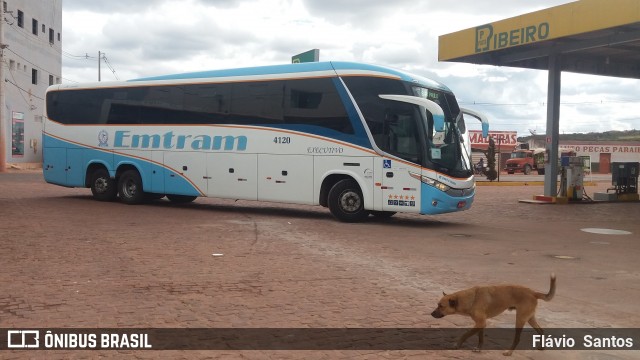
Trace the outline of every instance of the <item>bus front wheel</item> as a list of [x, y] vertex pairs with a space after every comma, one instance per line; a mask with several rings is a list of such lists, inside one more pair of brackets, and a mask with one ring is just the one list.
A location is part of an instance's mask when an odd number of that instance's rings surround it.
[[136, 170], [126, 170], [120, 177], [118, 183], [118, 193], [122, 202], [126, 203], [124, 204], [134, 205], [143, 203], [145, 198], [145, 194], [143, 190], [142, 182], [141, 178], [139, 174]]
[[364, 208], [364, 199], [361, 190], [356, 181], [349, 179], [344, 179], [336, 183], [329, 192], [328, 197], [328, 206], [332, 214], [341, 221], [348, 222], [356, 222], [364, 220], [368, 216], [368, 212]]
[[108, 171], [104, 168], [100, 168], [91, 173], [91, 179], [90, 186], [94, 199], [101, 201], [112, 201], [116, 199], [118, 192], [115, 180], [111, 178]]

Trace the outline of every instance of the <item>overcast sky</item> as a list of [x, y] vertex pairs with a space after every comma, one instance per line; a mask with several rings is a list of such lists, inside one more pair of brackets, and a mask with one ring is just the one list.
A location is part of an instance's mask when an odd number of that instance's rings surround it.
[[[63, 0], [63, 78], [65, 82], [92, 82], [98, 79], [98, 51], [104, 52], [115, 74], [106, 63], [102, 63], [102, 81], [123, 80], [147, 76], [205, 70], [290, 63], [291, 56], [315, 48], [320, 49], [320, 61], [357, 61], [399, 68], [440, 81], [453, 90], [462, 106], [484, 112], [491, 118], [492, 130], [517, 130], [520, 136], [528, 135], [530, 130], [544, 133], [546, 125], [547, 72], [541, 71], [438, 62], [438, 36], [533, 11], [570, 2], [566, 0], [459, 0], [454, 2], [441, 0], [274, 0], [111, 0], [107, 1]], [[560, 133], [640, 129], [640, 81], [563, 73]]]

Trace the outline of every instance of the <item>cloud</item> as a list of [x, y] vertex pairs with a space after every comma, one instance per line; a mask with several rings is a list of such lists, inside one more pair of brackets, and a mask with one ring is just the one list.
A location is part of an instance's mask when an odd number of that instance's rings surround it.
[[[129, 14], [133, 16], [140, 13], [156, 9], [169, 1], [165, 0], [145, 0], [141, 1], [121, 0], [98, 1], [76, 0], [63, 0], [64, 9], [70, 11], [86, 11], [103, 14]], [[200, 5], [209, 7], [222, 8], [232, 8], [237, 6], [244, 1], [238, 0], [182, 0], [176, 1], [182, 5], [186, 12], [192, 6], [196, 6]]]
[[[541, 133], [546, 126], [547, 72], [456, 63], [438, 63], [438, 36], [478, 25], [569, 2], [565, 0], [544, 0], [533, 2], [476, 1], [462, 0], [455, 2], [424, 0], [359, 0], [349, 1], [327, 0], [194, 0], [174, 1], [162, 0], [132, 1], [114, 0], [107, 2], [63, 0], [63, 78], [67, 81], [95, 81], [97, 73], [97, 52], [103, 51], [121, 79], [203, 70], [289, 63], [292, 55], [316, 48], [320, 49], [320, 60], [359, 61], [395, 67], [437, 80], [451, 88], [463, 105], [487, 113], [492, 120], [492, 128], [500, 130], [514, 130], [527, 135], [529, 128], [537, 128]], [[632, 114], [640, 113], [639, 81], [563, 74], [562, 89], [561, 130], [584, 131], [605, 127], [620, 128], [640, 128], [640, 119]], [[115, 76], [103, 65], [103, 80], [115, 80]], [[78, 57], [88, 53], [89, 58]]]
[[166, 0], [149, 0], [139, 1], [121, 0], [99, 1], [73, 0], [63, 0], [63, 4], [64, 10], [73, 11], [86, 11], [105, 14], [122, 13], [126, 13], [133, 14], [152, 9], [163, 3]]

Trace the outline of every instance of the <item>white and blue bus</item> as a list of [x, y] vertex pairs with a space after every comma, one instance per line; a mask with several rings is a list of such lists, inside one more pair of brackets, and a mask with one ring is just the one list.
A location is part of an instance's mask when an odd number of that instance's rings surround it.
[[[43, 133], [43, 174], [47, 182], [68, 187], [89, 187], [95, 199], [105, 201], [119, 200], [127, 204], [138, 204], [165, 196], [172, 202], [190, 202], [200, 196], [327, 206], [337, 219], [350, 222], [359, 221], [370, 215], [387, 217], [399, 212], [435, 214], [466, 210], [472, 205], [475, 189], [467, 131], [462, 112], [452, 92], [442, 84], [401, 71], [378, 66], [343, 62], [320, 62], [189, 73], [140, 79], [122, 82], [51, 86], [46, 93], [46, 116]], [[487, 121], [476, 114], [483, 122], [483, 131], [488, 131]]]

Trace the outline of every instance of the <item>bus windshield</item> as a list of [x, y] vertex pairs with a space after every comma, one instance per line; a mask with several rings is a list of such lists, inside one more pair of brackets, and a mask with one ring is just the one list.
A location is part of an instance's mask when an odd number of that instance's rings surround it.
[[472, 175], [469, 158], [463, 143], [461, 132], [466, 131], [463, 119], [459, 125], [458, 117], [460, 113], [460, 109], [453, 95], [436, 90], [422, 87], [415, 86], [413, 89], [415, 95], [432, 101], [439, 105], [442, 109], [445, 117], [444, 127], [441, 132], [434, 128], [433, 117], [427, 110], [426, 115], [426, 120], [427, 158], [430, 163], [424, 164], [438, 171], [456, 177], [468, 177]]

